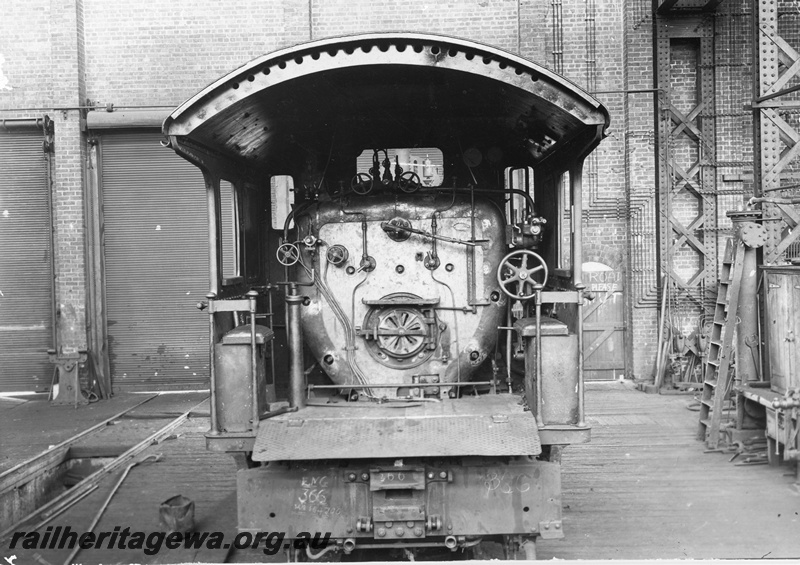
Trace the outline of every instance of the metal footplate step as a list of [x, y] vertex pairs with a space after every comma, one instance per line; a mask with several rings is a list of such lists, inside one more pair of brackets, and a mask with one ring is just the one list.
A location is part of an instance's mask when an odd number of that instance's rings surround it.
[[541, 453], [539, 434], [534, 417], [522, 408], [520, 396], [504, 394], [411, 404], [400, 408], [397, 403], [383, 404], [352, 403], [352, 405], [312, 406], [260, 422], [252, 457], [253, 461], [296, 461], [301, 460], [473, 456], [535, 456]]

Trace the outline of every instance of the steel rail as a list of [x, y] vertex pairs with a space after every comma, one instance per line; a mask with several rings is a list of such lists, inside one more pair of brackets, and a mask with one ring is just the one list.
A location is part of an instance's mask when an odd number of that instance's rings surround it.
[[69, 490], [31, 513], [11, 526], [0, 532], [0, 540], [5, 540], [8, 535], [18, 529], [23, 525], [40, 516], [46, 518], [56, 508], [60, 508], [66, 501], [84, 496], [85, 491], [91, 489], [107, 475], [128, 463], [147, 448], [165, 438], [171, 432], [185, 422], [191, 413], [208, 400], [206, 398], [140, 442], [94, 473], [88, 476]]
[[[15, 487], [21, 482], [31, 480], [31, 476], [46, 469], [52, 461], [57, 452], [63, 448], [67, 448], [78, 440], [99, 430], [106, 427], [109, 423], [120, 418], [128, 412], [157, 397], [157, 393], [101, 422], [79, 433], [16, 465], [0, 474], [0, 495], [4, 494], [11, 489]], [[12, 476], [22, 471], [27, 467], [33, 467], [16, 477]], [[66, 455], [66, 449], [63, 454]]]

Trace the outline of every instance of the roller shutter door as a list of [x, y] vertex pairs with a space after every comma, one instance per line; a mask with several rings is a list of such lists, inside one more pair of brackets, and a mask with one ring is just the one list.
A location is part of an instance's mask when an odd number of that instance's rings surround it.
[[46, 172], [47, 164], [42, 148], [43, 136], [40, 130], [4, 132], [0, 131], [0, 392], [43, 390], [49, 388], [54, 369], [48, 358], [47, 349], [53, 347], [52, 293], [53, 289], [50, 205]]
[[113, 390], [167, 390], [208, 387], [208, 315], [196, 310], [196, 303], [203, 300], [208, 290], [208, 228], [204, 181], [201, 172], [195, 167], [160, 145], [160, 134], [104, 134], [101, 139], [101, 176], [103, 202], [106, 315]]

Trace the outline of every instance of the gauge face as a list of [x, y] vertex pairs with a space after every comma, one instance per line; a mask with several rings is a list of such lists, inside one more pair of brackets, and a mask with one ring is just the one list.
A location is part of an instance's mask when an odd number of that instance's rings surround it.
[[349, 253], [346, 247], [337, 244], [330, 247], [327, 252], [326, 256], [328, 261], [335, 266], [340, 266], [347, 262], [349, 258]]
[[482, 162], [482, 154], [480, 150], [474, 147], [472, 147], [465, 150], [462, 157], [464, 162], [467, 166], [471, 168], [476, 167]]
[[405, 241], [410, 238], [411, 232], [407, 230], [411, 227], [411, 223], [406, 219], [399, 217], [395, 217], [387, 222], [383, 229], [389, 238], [395, 241]]

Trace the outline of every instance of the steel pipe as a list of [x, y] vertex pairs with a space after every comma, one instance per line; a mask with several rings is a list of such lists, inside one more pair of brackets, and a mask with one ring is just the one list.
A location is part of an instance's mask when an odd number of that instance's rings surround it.
[[258, 426], [259, 419], [258, 386], [257, 350], [256, 333], [256, 299], [258, 295], [257, 291], [251, 290], [246, 294], [249, 300], [250, 320], [251, 367], [251, 384], [252, 390], [251, 394], [252, 410], [252, 429], [255, 430]]
[[287, 336], [290, 366], [290, 392], [289, 399], [291, 408], [302, 408], [306, 407], [305, 382], [303, 359], [302, 329], [300, 319], [300, 308], [304, 297], [299, 296], [296, 284], [293, 283], [289, 285], [285, 299], [287, 304], [286, 312], [287, 320]]
[[5, 118], [0, 120], [0, 129], [7, 130], [38, 128], [42, 129], [45, 125], [46, 116], [41, 118]]
[[219, 435], [218, 420], [216, 406], [216, 379], [215, 362], [216, 330], [215, 315], [213, 306], [213, 302], [216, 298], [216, 294], [210, 291], [206, 296], [208, 302], [209, 318], [209, 383], [211, 395], [210, 398], [210, 435]]

